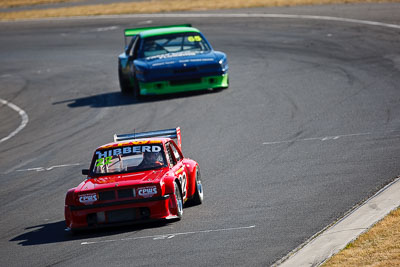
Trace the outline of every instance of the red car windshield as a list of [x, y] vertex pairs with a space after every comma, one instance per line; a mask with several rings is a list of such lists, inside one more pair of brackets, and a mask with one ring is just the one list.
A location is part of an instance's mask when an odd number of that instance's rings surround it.
[[99, 175], [105, 175], [129, 172], [134, 172], [152, 169], [156, 169], [167, 166], [162, 145], [135, 145], [133, 146], [129, 146], [100, 150], [96, 151], [92, 165], [92, 174]]

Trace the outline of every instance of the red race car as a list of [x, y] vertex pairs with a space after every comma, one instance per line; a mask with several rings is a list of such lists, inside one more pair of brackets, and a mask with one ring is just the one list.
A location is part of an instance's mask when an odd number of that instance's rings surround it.
[[[96, 149], [89, 169], [82, 170], [82, 174], [87, 176], [86, 180], [76, 187], [68, 190], [65, 201], [65, 218], [67, 229], [73, 231], [81, 229], [110, 225], [165, 219], [181, 219], [183, 212], [183, 205], [188, 201], [195, 205], [203, 203], [203, 190], [198, 162], [184, 157], [181, 151], [181, 137], [180, 128], [173, 129], [122, 135], [114, 135], [114, 142], [102, 146]], [[173, 139], [177, 140], [176, 144]]]

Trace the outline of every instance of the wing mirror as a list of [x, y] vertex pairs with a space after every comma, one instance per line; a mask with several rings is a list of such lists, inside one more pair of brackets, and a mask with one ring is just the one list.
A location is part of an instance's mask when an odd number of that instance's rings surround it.
[[82, 169], [82, 175], [89, 175], [89, 169]]

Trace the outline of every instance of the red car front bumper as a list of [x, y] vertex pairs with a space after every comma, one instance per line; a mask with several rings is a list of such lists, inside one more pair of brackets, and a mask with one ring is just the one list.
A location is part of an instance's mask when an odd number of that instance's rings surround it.
[[176, 201], [176, 197], [172, 194], [159, 197], [121, 201], [110, 202], [83, 206], [79, 206], [65, 205], [65, 218], [67, 228], [74, 230], [78, 229], [93, 228], [110, 225], [121, 224], [163, 219], [172, 219], [177, 218]]

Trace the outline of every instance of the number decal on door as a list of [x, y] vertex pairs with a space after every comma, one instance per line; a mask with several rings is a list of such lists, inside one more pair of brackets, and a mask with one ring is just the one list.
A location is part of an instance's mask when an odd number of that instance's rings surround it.
[[185, 171], [179, 175], [179, 180], [182, 186], [182, 194], [183, 200], [186, 196], [187, 190], [186, 191], [187, 179], [186, 173]]

